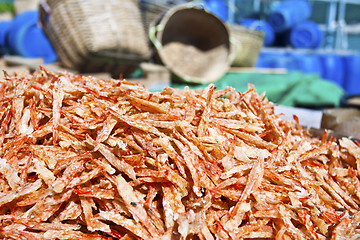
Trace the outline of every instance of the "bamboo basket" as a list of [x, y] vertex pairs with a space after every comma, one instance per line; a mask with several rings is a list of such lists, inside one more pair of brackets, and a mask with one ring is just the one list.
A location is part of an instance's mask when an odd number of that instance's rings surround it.
[[142, 20], [140, 9], [137, 0], [89, 0], [85, 1], [79, 0], [47, 0], [40, 4], [40, 14], [39, 19], [44, 31], [54, 48], [62, 65], [68, 68], [76, 69], [83, 72], [87, 72], [106, 71], [115, 73], [124, 71], [128, 66], [132, 66], [147, 60], [150, 56], [150, 50]]
[[217, 80], [223, 76], [230, 67], [230, 48], [229, 33], [227, 28], [221, 20], [214, 15], [199, 8], [191, 4], [183, 4], [171, 8], [163, 15], [150, 25], [149, 36], [160, 60], [173, 74], [177, 79], [185, 82], [206, 84]]
[[261, 49], [263, 46], [265, 35], [264, 33], [256, 30], [246, 28], [240, 25], [227, 25], [230, 33], [232, 53], [233, 60], [231, 65], [235, 67], [254, 67], [255, 64]]
[[144, 23], [145, 29], [148, 30], [153, 22], [157, 20], [160, 16], [164, 14], [171, 8], [177, 5], [182, 4], [184, 4], [188, 1], [184, 0], [139, 0], [143, 19]]

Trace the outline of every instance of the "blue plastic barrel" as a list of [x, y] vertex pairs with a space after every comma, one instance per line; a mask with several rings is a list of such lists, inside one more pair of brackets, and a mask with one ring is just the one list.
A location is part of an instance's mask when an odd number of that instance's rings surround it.
[[322, 72], [322, 78], [329, 80], [333, 82], [342, 87], [344, 87], [345, 69], [345, 65], [343, 57], [341, 55], [332, 53], [321, 53], [323, 54], [319, 54], [319, 59], [320, 58], [323, 71]]
[[238, 22], [245, 27], [250, 28], [248, 29], [253, 29], [264, 32], [265, 34], [264, 45], [267, 46], [271, 46], [273, 43], [275, 39], [275, 34], [273, 29], [270, 24], [265, 21], [256, 19], [252, 19], [248, 18], [246, 19], [242, 19], [242, 20]]
[[228, 20], [228, 10], [227, 1], [225, 0], [204, 0], [205, 8], [207, 11], [215, 15], [224, 22], [227, 22]]
[[315, 74], [321, 77], [323, 73], [322, 71], [322, 67], [321, 62], [319, 56], [315, 54], [292, 52], [291, 55], [294, 61], [296, 66], [296, 70], [300, 71], [306, 74]]
[[273, 50], [275, 51], [261, 51], [256, 62], [255, 67], [260, 68], [281, 68], [286, 69], [289, 71], [295, 70], [296, 66], [294, 61], [293, 59], [287, 52], [283, 51], [279, 51]]
[[283, 57], [285, 55], [281, 52], [269, 51], [265, 51], [261, 50], [259, 54], [257, 60], [255, 64], [255, 67], [260, 68], [274, 68], [275, 64], [274, 61], [275, 63], [274, 59], [279, 57]]
[[286, 1], [282, 1], [269, 13], [268, 21], [275, 31], [276, 32], [282, 32], [286, 30], [291, 28], [297, 24], [308, 19], [311, 16], [312, 10], [311, 4], [305, 0], [291, 0]]
[[38, 11], [27, 11], [18, 15], [13, 19], [11, 27], [8, 34], [8, 42], [10, 51], [14, 54], [29, 58], [43, 58], [46, 64], [48, 63], [56, 61], [57, 57], [56, 53], [50, 43], [43, 31], [38, 24]]
[[11, 21], [4, 21], [0, 22], [0, 53], [1, 55], [7, 53], [7, 36], [11, 27]]
[[11, 27], [11, 21], [1, 21], [0, 24], [0, 46], [5, 47], [6, 39], [6, 38]]
[[345, 67], [344, 65], [345, 73], [344, 88], [349, 95], [358, 94], [360, 94], [360, 54], [355, 54], [357, 55], [353, 55], [345, 56], [344, 59]]
[[323, 37], [323, 35], [319, 25], [314, 22], [310, 21], [305, 21], [295, 25], [291, 30], [289, 38], [290, 44], [295, 48], [301, 48], [314, 49], [319, 47], [322, 41]]

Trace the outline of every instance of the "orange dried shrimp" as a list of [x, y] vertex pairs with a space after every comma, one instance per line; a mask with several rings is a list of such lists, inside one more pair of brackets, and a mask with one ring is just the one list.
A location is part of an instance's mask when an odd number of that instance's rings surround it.
[[274, 112], [274, 105], [256, 91], [251, 85], [243, 94], [231, 88], [216, 90], [212, 84], [203, 90], [179, 90], [167, 88], [160, 92], [150, 92], [142, 86], [121, 80], [104, 80], [64, 73], [53, 73], [43, 69], [33, 74], [18, 74], [0, 79], [0, 238], [5, 239], [258, 239], [359, 239], [360, 207], [360, 147], [346, 137], [338, 141], [313, 138], [298, 124], [280, 119]]

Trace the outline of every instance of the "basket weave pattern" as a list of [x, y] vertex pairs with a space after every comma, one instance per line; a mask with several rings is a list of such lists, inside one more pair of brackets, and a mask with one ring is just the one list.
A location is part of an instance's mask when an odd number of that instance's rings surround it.
[[184, 0], [155, 0], [157, 1], [151, 0], [140, 0], [140, 5], [143, 18], [145, 27], [147, 29], [149, 29], [150, 25], [154, 22], [158, 20], [158, 18], [165, 14], [168, 10], [177, 5], [182, 4], [184, 4], [188, 1]]
[[47, 0], [45, 8], [43, 4], [40, 8], [40, 21], [46, 34], [51, 42], [58, 55], [60, 61], [67, 67], [85, 70], [89, 67], [104, 68], [113, 68], [108, 64], [115, 65], [119, 64], [139, 62], [148, 58], [150, 52], [137, 0], [89, 0], [85, 1], [79, 0]]
[[255, 30], [248, 29], [239, 25], [228, 25], [229, 30], [232, 41], [232, 49], [234, 55], [234, 59], [231, 66], [240, 67], [254, 67], [255, 64], [261, 49], [263, 45], [265, 36], [262, 32]]

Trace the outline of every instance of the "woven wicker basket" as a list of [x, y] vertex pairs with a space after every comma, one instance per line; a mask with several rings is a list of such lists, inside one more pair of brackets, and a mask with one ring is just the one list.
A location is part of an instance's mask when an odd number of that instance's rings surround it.
[[223, 76], [230, 66], [230, 49], [229, 34], [228, 30], [222, 21], [214, 15], [203, 10], [191, 4], [178, 5], [170, 9], [149, 28], [149, 36], [154, 46], [161, 61], [179, 80], [191, 83], [201, 83], [203, 84], [213, 82]]
[[255, 64], [261, 49], [263, 46], [265, 35], [264, 33], [259, 31], [246, 28], [239, 25], [228, 25], [228, 27], [230, 34], [232, 46], [232, 50], [233, 60], [231, 65], [237, 67], [253, 67]]
[[162, 15], [166, 13], [169, 9], [175, 6], [180, 4], [184, 4], [189, 1], [185, 0], [139, 0], [143, 19], [146, 30], [148, 30], [151, 24], [155, 21]]
[[104, 71], [115, 72], [123, 71], [124, 66], [134, 65], [149, 58], [150, 54], [149, 46], [142, 21], [140, 9], [137, 0], [47, 0], [40, 5], [40, 22], [44, 30], [55, 50], [61, 63], [66, 67], [75, 69], [86, 72]]

